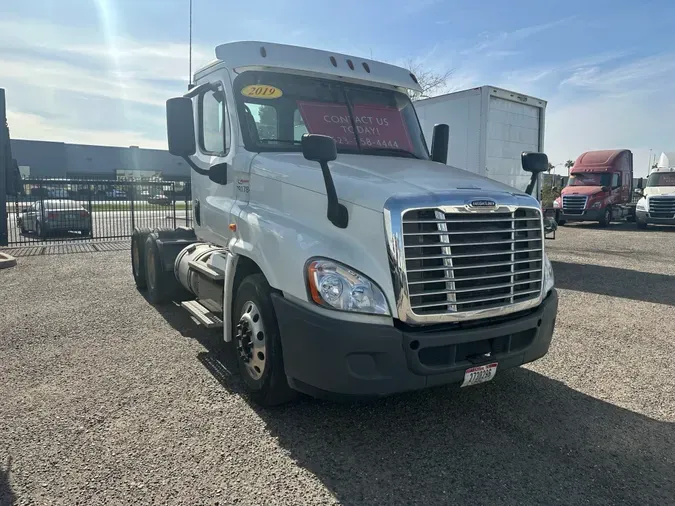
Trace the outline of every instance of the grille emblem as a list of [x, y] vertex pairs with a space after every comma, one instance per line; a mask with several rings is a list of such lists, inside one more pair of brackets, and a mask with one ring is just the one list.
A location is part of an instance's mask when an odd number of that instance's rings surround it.
[[483, 208], [492, 207], [496, 207], [497, 205], [495, 201], [489, 200], [484, 200], [486, 199], [482, 200], [474, 200], [470, 202], [470, 206], [473, 207], [479, 207]]

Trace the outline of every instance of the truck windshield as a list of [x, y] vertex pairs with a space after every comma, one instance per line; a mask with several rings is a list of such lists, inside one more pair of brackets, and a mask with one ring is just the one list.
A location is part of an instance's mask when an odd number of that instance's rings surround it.
[[668, 186], [675, 186], [675, 172], [663, 172], [659, 173], [653, 173], [649, 175], [647, 183], [647, 187]]
[[581, 173], [570, 176], [567, 186], [610, 186], [611, 182], [611, 174], [607, 173]]
[[414, 108], [408, 96], [401, 92], [304, 76], [272, 72], [246, 71], [234, 80], [234, 89], [245, 146], [250, 151], [301, 151], [301, 137], [306, 133], [329, 135], [335, 139], [338, 152], [429, 159], [429, 153]]

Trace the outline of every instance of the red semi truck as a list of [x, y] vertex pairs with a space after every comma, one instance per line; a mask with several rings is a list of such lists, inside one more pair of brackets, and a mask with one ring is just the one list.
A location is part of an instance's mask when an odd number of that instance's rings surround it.
[[631, 204], [633, 189], [633, 156], [630, 150], [622, 149], [620, 150], [606, 150], [586, 152], [579, 156], [570, 170], [567, 186], [562, 189], [561, 194], [554, 202], [557, 223], [562, 226], [568, 221], [597, 221], [602, 226], [607, 226], [612, 220], [635, 219], [635, 204]]

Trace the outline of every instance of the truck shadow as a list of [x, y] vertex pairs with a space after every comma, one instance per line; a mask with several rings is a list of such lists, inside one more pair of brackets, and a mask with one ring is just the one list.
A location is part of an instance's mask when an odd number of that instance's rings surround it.
[[589, 264], [581, 264], [555, 261], [551, 261], [555, 276], [556, 286], [560, 288], [634, 300], [675, 306], [675, 276], [638, 271], [627, 269]]
[[[294, 463], [312, 473], [343, 505], [422, 504], [590, 504], [669, 503], [675, 491], [675, 424], [658, 421], [581, 393], [560, 382], [524, 368], [505, 371], [489, 384], [463, 390], [453, 386], [358, 403], [335, 403], [302, 398], [297, 403], [268, 410], [249, 403]], [[223, 357], [218, 333], [197, 327], [178, 307], [165, 307], [161, 314], [184, 336], [196, 339], [207, 349], [196, 357], [226, 390], [245, 398], [231, 358]]]
[[674, 488], [675, 425], [657, 421], [585, 395], [545, 376], [525, 369], [507, 371], [493, 384], [460, 392], [450, 387], [394, 397], [360, 405], [340, 405], [314, 401], [273, 411], [258, 410], [272, 434], [298, 464], [313, 473], [345, 505], [385, 504], [627, 504], [636, 502], [651, 503], [672, 499]]
[[0, 465], [0, 505], [12, 505], [17, 503], [17, 498], [12, 489], [9, 482], [12, 461], [11, 457], [7, 457], [7, 462], [5, 466]]

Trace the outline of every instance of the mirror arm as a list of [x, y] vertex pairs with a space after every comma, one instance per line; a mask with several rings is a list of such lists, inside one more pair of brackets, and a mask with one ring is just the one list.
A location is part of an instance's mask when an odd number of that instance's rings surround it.
[[320, 161], [320, 164], [325, 184], [328, 204], [327, 207], [327, 217], [337, 228], [346, 228], [348, 224], [348, 212], [346, 208], [343, 204], [339, 203], [333, 179], [330, 170], [326, 161]]
[[187, 98], [192, 98], [208, 91], [215, 91], [217, 88], [217, 84], [213, 83], [207, 82], [194, 87], [185, 94], [183, 96]]
[[536, 184], [537, 180], [538, 173], [532, 173], [531, 179], [525, 191], [527, 194], [532, 195], [532, 193]]
[[196, 172], [201, 175], [208, 176], [209, 176], [210, 171], [207, 169], [202, 169], [195, 164], [189, 157], [185, 156], [181, 158]]

